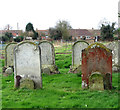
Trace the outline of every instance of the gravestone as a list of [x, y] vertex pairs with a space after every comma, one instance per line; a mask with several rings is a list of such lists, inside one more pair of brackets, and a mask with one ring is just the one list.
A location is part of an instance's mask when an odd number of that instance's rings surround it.
[[[99, 43], [94, 43], [92, 44], [87, 48], [83, 50], [82, 51], [82, 88], [87, 88], [99, 90], [103, 90], [103, 85], [105, 90], [107, 88], [112, 89], [112, 51], [104, 46], [103, 44]], [[109, 74], [110, 77], [109, 78], [107, 74]], [[96, 77], [96, 81], [95, 79]], [[92, 80], [93, 82], [91, 82]], [[93, 80], [94, 78], [94, 81]]]
[[5, 66], [8, 67], [13, 67], [14, 65], [14, 53], [13, 55], [14, 51], [14, 47], [16, 46], [16, 43], [9, 43], [5, 48]]
[[91, 74], [89, 78], [89, 88], [92, 90], [104, 90], [103, 79], [103, 77], [100, 72], [95, 72]]
[[35, 44], [32, 42], [22, 42], [18, 44], [17, 44], [14, 50], [14, 58], [15, 58], [14, 62], [14, 66], [15, 72], [14, 70], [15, 87], [19, 87], [20, 85], [20, 84], [28, 86], [26, 85], [28, 84], [23, 84], [23, 82], [26, 83], [26, 79], [32, 80], [35, 84], [35, 87], [33, 88], [42, 88], [42, 83], [41, 68], [41, 56], [40, 47]]
[[57, 66], [55, 64], [55, 54], [54, 47], [52, 43], [48, 41], [41, 41], [39, 44], [39, 45], [41, 49], [41, 59], [42, 69], [42, 73], [53, 74], [58, 74], [59, 72]]
[[120, 72], [120, 39], [118, 42], [118, 63], [119, 67], [118, 71]]
[[119, 54], [120, 48], [120, 41], [115, 41], [110, 43], [107, 45], [107, 49], [108, 48], [112, 50], [112, 56], [113, 54], [112, 59], [112, 69], [115, 73], [116, 72], [120, 71], [120, 52]]
[[87, 42], [83, 41], [78, 41], [74, 43], [72, 47], [72, 66], [70, 68], [69, 73], [80, 73], [81, 71], [82, 57], [82, 50], [88, 47], [89, 44]]

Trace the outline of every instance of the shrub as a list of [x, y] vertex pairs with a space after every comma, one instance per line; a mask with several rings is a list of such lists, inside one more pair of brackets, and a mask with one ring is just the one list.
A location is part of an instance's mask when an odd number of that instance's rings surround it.
[[119, 38], [118, 37], [114, 37], [114, 40], [119, 40]]
[[14, 39], [15, 42], [19, 42], [23, 41], [24, 37], [23, 36], [19, 36]]
[[9, 39], [7, 36], [2, 36], [2, 41], [6, 42], [10, 40]]

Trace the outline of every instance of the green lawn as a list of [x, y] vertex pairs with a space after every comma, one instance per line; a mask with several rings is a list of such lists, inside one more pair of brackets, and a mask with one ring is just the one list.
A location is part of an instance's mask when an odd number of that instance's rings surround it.
[[[15, 89], [14, 86], [14, 77], [13, 75], [6, 77], [0, 74], [0, 77], [2, 77], [2, 108], [118, 108], [118, 90], [120, 90], [120, 88], [118, 88], [118, 74], [120, 74], [120, 73], [113, 73], [112, 80], [112, 84], [113, 88], [111, 91], [107, 90], [101, 91], [97, 91], [83, 90], [81, 86], [81, 81], [82, 83], [81, 76], [80, 76], [76, 74], [68, 73], [72, 60], [72, 55], [70, 54], [56, 54], [55, 60], [56, 58], [56, 64], [58, 67], [61, 74], [49, 75], [44, 74], [42, 75], [43, 83], [43, 88], [41, 89], [30, 90], [28, 89]], [[56, 52], [58, 52], [58, 53], [67, 51], [71, 50], [71, 46], [69, 46], [68, 49], [65, 49], [65, 46], [63, 49], [59, 49], [62, 47], [59, 47], [55, 48]], [[1, 63], [2, 61], [4, 66], [4, 60], [1, 60]]]

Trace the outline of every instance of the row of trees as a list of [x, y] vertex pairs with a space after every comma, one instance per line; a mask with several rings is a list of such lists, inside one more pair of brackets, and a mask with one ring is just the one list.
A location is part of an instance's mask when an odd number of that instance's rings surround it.
[[[58, 40], [62, 39], [68, 41], [68, 40], [72, 40], [72, 36], [70, 36], [70, 29], [72, 29], [72, 28], [68, 21], [62, 20], [63, 21], [59, 20], [56, 24], [55, 27], [49, 28], [49, 36], [51, 39]], [[100, 27], [101, 33], [101, 40], [113, 40], [114, 38], [114, 34], [118, 34], [118, 39], [120, 39], [120, 28], [116, 29], [115, 28], [115, 23], [112, 23], [112, 24], [104, 22], [104, 23], [101, 24], [101, 29]], [[32, 37], [33, 41], [34, 40], [38, 38], [38, 33], [35, 31], [32, 23], [28, 23], [26, 26], [26, 29], [25, 27], [26, 33], [25, 31], [22, 35], [15, 38], [14, 41], [19, 42], [23, 40], [25, 38], [23, 37], [21, 36], [29, 36]], [[12, 33], [10, 33], [6, 32], [4, 36], [2, 38], [3, 41], [11, 41], [11, 40], [13, 37]]]

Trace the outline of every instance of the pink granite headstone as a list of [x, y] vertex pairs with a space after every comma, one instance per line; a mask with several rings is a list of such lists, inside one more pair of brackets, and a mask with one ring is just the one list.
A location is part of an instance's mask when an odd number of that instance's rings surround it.
[[89, 88], [93, 90], [93, 89], [96, 90], [112, 89], [112, 53], [110, 49], [106, 48], [103, 44], [99, 43], [94, 43], [92, 44], [82, 51], [82, 88]]

